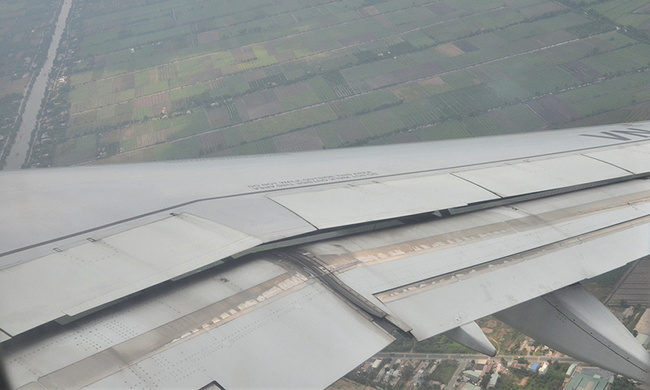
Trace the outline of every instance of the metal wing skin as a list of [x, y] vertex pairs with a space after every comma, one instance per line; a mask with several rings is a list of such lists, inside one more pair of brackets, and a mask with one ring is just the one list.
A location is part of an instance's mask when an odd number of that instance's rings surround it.
[[497, 352], [473, 321], [492, 314], [552, 347], [580, 359], [639, 380], [648, 381], [650, 356], [608, 310], [578, 283], [650, 255], [650, 122], [646, 122], [439, 142], [220, 159], [0, 172], [0, 340], [10, 382], [19, 389], [187, 388], [192, 389], [287, 388], [323, 388], [393, 341], [389, 331], [396, 328], [419, 339], [443, 333], [476, 350], [492, 356]]

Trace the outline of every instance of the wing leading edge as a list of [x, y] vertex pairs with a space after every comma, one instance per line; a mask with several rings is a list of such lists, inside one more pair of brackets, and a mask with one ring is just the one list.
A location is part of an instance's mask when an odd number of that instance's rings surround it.
[[[420, 339], [444, 332], [487, 355], [495, 352], [472, 321], [493, 313], [516, 318], [563, 297], [582, 296], [572, 285], [650, 254], [650, 167], [650, 123], [645, 123], [446, 143], [405, 146], [348, 150], [292, 156], [139, 166], [130, 173], [120, 167], [0, 173], [0, 201], [16, 207], [3, 216], [19, 219], [15, 231], [3, 226], [0, 278], [4, 299], [0, 305], [0, 339], [6, 351], [9, 374], [16, 385], [28, 388], [184, 387], [201, 388], [211, 383], [227, 389], [278, 386], [324, 387], [392, 340], [384, 328], [396, 327]], [[578, 345], [607, 351], [591, 362], [646, 382], [650, 363], [645, 351], [632, 351], [629, 340], [598, 329], [601, 336], [582, 338]], [[573, 302], [550, 309], [578, 324], [594, 323], [593, 317], [580, 317]], [[80, 199], [80, 219], [60, 219], [75, 207], [65, 202], [67, 192]], [[129, 200], [107, 200], [100, 192], [114, 183]], [[41, 208], [44, 198], [54, 200], [52, 210]], [[267, 164], [271, 177], [262, 177], [260, 162]], [[552, 345], [551, 331], [536, 336]], [[328, 157], [342, 157], [328, 167]], [[566, 351], [579, 356], [574, 345]], [[66, 204], [57, 211], [57, 200]], [[524, 329], [540, 328], [522, 323]], [[358, 160], [359, 169], [349, 168]]]

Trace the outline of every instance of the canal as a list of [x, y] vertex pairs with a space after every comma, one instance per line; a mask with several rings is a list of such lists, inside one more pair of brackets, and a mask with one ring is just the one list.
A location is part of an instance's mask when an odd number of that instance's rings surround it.
[[24, 111], [22, 115], [22, 121], [14, 143], [7, 158], [4, 169], [20, 169], [26, 161], [29, 155], [30, 145], [30, 141], [37, 125], [38, 114], [40, 110], [42, 102], [45, 96], [48, 83], [48, 79], [53, 66], [54, 60], [65, 28], [72, 4], [72, 0], [64, 0], [60, 13], [56, 22], [54, 34], [48, 51], [46, 60], [35, 80], [27, 98]]

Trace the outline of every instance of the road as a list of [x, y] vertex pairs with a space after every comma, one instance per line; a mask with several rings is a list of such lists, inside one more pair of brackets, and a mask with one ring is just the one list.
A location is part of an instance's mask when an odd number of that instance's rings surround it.
[[[396, 359], [431, 360], [455, 360], [459, 361], [459, 365], [447, 385], [447, 388], [452, 389], [454, 385], [470, 360], [480, 360], [488, 358], [485, 354], [460, 354], [438, 353], [414, 353], [392, 352], [380, 352], [372, 357], [383, 359], [387, 358]], [[564, 363], [581, 363], [570, 357], [563, 356], [550, 358], [549, 356], [523, 356], [528, 361], [532, 363], [548, 361], [550, 359]], [[522, 355], [499, 355], [491, 359], [499, 360], [502, 358], [509, 360], [519, 357]]]
[[[485, 355], [481, 354], [460, 354], [438, 353], [414, 353], [392, 352], [381, 352], [373, 356], [376, 358], [410, 359], [429, 360], [479, 360], [489, 358]], [[539, 356], [506, 355], [499, 355], [491, 359], [498, 359], [503, 358], [507, 360], [522, 356], [531, 363], [538, 362], [544, 362], [549, 360], [558, 361], [564, 363], [580, 363], [580, 361], [565, 356], [559, 357]]]

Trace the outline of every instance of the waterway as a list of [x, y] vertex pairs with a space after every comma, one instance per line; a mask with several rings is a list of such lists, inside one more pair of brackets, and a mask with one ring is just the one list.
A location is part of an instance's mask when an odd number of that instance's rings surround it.
[[38, 115], [41, 105], [46, 93], [49, 75], [52, 69], [54, 60], [65, 28], [72, 4], [72, 0], [64, 0], [60, 13], [57, 20], [53, 37], [48, 51], [46, 60], [34, 82], [26, 102], [24, 111], [22, 115], [22, 121], [14, 143], [8, 156], [5, 165], [5, 169], [20, 169], [25, 162], [29, 154], [30, 142], [32, 135], [36, 128]]

